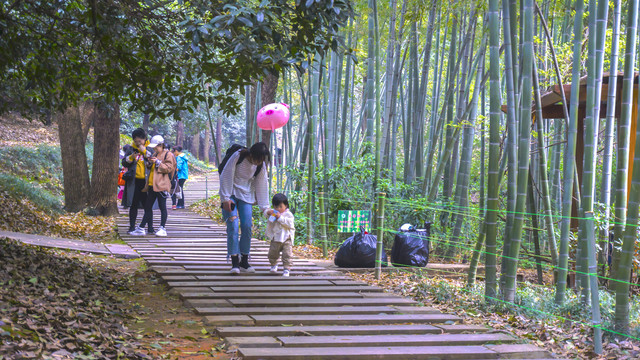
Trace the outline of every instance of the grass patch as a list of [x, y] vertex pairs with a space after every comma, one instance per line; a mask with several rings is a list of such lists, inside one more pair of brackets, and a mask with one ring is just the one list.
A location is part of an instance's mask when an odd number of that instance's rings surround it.
[[18, 201], [26, 198], [38, 207], [46, 212], [55, 213], [61, 213], [63, 210], [63, 205], [61, 196], [55, 194], [44, 188], [40, 183], [21, 178], [11, 174], [0, 173], [0, 191], [4, 192]]
[[0, 167], [4, 173], [11, 174], [33, 182], [36, 182], [49, 191], [58, 195], [62, 194], [63, 187], [62, 166], [60, 148], [57, 146], [45, 145], [41, 145], [33, 148], [18, 146], [4, 147], [0, 148]]
[[206, 173], [211, 171], [215, 171], [217, 168], [211, 164], [208, 164], [198, 159], [192, 154], [189, 151], [183, 150], [187, 157], [189, 164], [189, 171], [199, 174]]

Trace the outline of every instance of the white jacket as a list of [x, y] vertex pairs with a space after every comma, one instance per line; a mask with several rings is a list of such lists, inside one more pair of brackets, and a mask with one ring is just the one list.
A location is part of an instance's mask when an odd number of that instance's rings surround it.
[[[273, 241], [280, 242], [284, 242], [290, 238], [293, 244], [294, 240], [295, 231], [294, 220], [294, 216], [288, 209], [282, 213], [279, 218], [272, 222], [268, 221], [266, 232], [266, 236]], [[265, 216], [269, 217], [265, 211]]]
[[220, 185], [219, 194], [222, 202], [229, 200], [233, 196], [240, 200], [252, 205], [258, 205], [263, 212], [268, 209], [269, 205], [268, 196], [268, 181], [266, 167], [264, 162], [260, 172], [255, 178], [253, 176], [258, 166], [252, 164], [247, 157], [239, 165], [240, 150], [231, 156], [225, 166], [220, 176]]

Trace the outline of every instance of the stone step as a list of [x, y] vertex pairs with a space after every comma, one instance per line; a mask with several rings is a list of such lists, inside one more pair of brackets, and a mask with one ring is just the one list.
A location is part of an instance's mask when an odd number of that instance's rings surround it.
[[[190, 299], [194, 298], [201, 299], [251, 299], [259, 301], [262, 300], [271, 300], [278, 301], [286, 299], [316, 300], [317, 298], [320, 301], [326, 298], [351, 299], [364, 299], [363, 294], [356, 292], [293, 292], [289, 293], [275, 292], [214, 292], [210, 288], [208, 292], [206, 288], [199, 288], [201, 291], [193, 292], [179, 292], [181, 297], [185, 299]], [[383, 298], [399, 299], [390, 294], [378, 292], [368, 293], [373, 296], [366, 298]], [[179, 291], [183, 288], [177, 288]]]
[[[187, 265], [173, 264], [173, 267], [177, 265], [183, 268], [187, 271], [226, 271], [228, 275], [231, 268], [231, 263], [219, 263], [215, 265], [211, 263], [208, 265]], [[314, 264], [310, 264], [302, 266], [297, 266], [292, 270], [297, 271], [319, 271], [324, 269]], [[268, 272], [270, 268], [270, 265], [260, 265], [252, 264], [252, 267], [257, 271]], [[153, 265], [155, 267], [161, 267], [163, 266]], [[251, 275], [248, 272], [247, 275]]]
[[284, 315], [316, 315], [331, 314], [336, 316], [340, 315], [361, 314], [389, 314], [398, 313], [398, 309], [388, 306], [336, 306], [314, 307], [289, 307], [275, 306], [273, 307], [196, 307], [196, 311], [202, 315]]
[[485, 333], [483, 334], [436, 334], [414, 335], [401, 334], [367, 335], [314, 336], [279, 336], [278, 340], [282, 343], [284, 347], [338, 347], [379, 346], [383, 344], [386, 346], [446, 346], [479, 345], [493, 343], [512, 343], [519, 340], [513, 336], [500, 333]]
[[[156, 271], [161, 277], [170, 276], [196, 276], [200, 275], [219, 276], [230, 276], [229, 268], [222, 270], [203, 270], [205, 271], [197, 270], [188, 270], [181, 268], [183, 269], [176, 269], [164, 271]], [[291, 276], [305, 275], [314, 276], [341, 276], [341, 273], [332, 271], [325, 271], [316, 269], [314, 270], [298, 270], [297, 268], [290, 271]], [[252, 274], [238, 274], [241, 276], [274, 276], [274, 274], [271, 274], [266, 267], [261, 269], [256, 268], [256, 272]], [[282, 269], [279, 269], [277, 274], [275, 276], [282, 276]]]
[[[282, 277], [275, 277], [271, 280], [268, 278], [258, 281], [244, 281], [241, 276], [238, 276], [236, 281], [228, 282], [230, 281], [171, 281], [167, 283], [171, 287], [212, 287], [216, 288], [221, 287], [231, 288], [235, 287], [258, 286], [288, 286], [292, 287], [303, 286], [327, 286], [334, 285], [328, 280], [305, 280], [302, 276], [299, 280], [294, 277], [282, 280]], [[361, 285], [356, 283], [353, 285]]]
[[[267, 272], [257, 272], [249, 275], [239, 276], [231, 276], [228, 274], [224, 276], [208, 275], [201, 275], [195, 276], [196, 279], [204, 281], [231, 281], [235, 282], [240, 281], [264, 281], [281, 280], [281, 273], [275, 274]], [[340, 276], [314, 276], [304, 273], [306, 275], [298, 276], [293, 276], [288, 279], [290, 280], [294, 279], [315, 280], [326, 280], [328, 281], [350, 279], [348, 277]]]
[[217, 334], [222, 337], [274, 336], [281, 336], [310, 335], [314, 336], [329, 335], [365, 335], [388, 334], [440, 334], [443, 330], [439, 327], [431, 325], [419, 324], [414, 325], [350, 325], [308, 326], [249, 326], [227, 327], [220, 327], [216, 329]]
[[482, 346], [389, 346], [375, 346], [373, 347], [324, 347], [290, 348], [286, 347], [278, 348], [248, 348], [242, 347], [238, 349], [238, 355], [244, 360], [301, 360], [369, 360], [373, 359], [398, 360], [441, 359], [497, 359], [499, 354]]
[[473, 345], [451, 346], [382, 346], [360, 347], [296, 347], [262, 348], [239, 347], [238, 354], [242, 359], [247, 360], [257, 359], [300, 360], [326, 359], [331, 360], [369, 360], [373, 359], [394, 360], [449, 359], [453, 360], [462, 359], [487, 360], [492, 359], [522, 359], [551, 360], [552, 356], [547, 352], [532, 345], [510, 344], [490, 345], [483, 346]]
[[372, 306], [383, 305], [402, 305], [417, 304], [414, 300], [396, 297], [368, 298], [344, 298], [336, 295], [336, 298], [324, 298], [320, 299], [310, 298], [297, 298], [293, 299], [289, 298], [269, 299], [249, 299], [227, 298], [228, 301], [235, 306], [240, 307], [275, 306], [305, 306], [309, 307], [320, 306], [357, 306], [368, 305]]
[[283, 324], [304, 325], [372, 325], [395, 324], [404, 324], [408, 323], [419, 324], [424, 324], [453, 323], [462, 321], [459, 317], [446, 314], [387, 314], [377, 315], [374, 314], [370, 315], [255, 315], [251, 316], [255, 321], [255, 325], [279, 325]]
[[213, 288], [214, 291], [219, 293], [228, 292], [255, 292], [259, 293], [268, 292], [293, 293], [302, 292], [382, 292], [384, 289], [372, 286], [338, 286], [333, 285], [329, 286], [240, 286], [236, 287], [226, 286], [220, 286]]
[[[214, 265], [223, 266], [227, 269], [230, 269], [230, 263], [226, 265], [226, 259], [217, 259], [217, 261], [209, 260], [181, 260], [179, 261], [175, 260], [159, 259], [155, 260], [150, 258], [146, 261], [152, 266], [173, 265], [179, 264], [184, 266], [189, 265], [207, 265], [211, 266]], [[303, 261], [299, 261], [293, 260], [294, 267], [299, 266], [316, 266], [315, 264], [308, 262]], [[252, 262], [252, 266], [257, 265], [269, 265], [268, 261], [256, 261]]]

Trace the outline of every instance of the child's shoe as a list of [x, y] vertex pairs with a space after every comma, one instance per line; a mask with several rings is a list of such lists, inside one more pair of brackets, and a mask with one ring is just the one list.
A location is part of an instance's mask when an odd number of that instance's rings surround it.
[[286, 269], [283, 272], [282, 276], [285, 277], [289, 277], [290, 273], [290, 271]]
[[273, 273], [277, 273], [278, 267], [277, 263], [276, 265], [274, 265], [270, 268], [270, 272]]

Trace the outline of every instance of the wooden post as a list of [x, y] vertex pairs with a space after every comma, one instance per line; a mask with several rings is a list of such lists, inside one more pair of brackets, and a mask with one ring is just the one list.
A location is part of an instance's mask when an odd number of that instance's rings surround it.
[[319, 192], [319, 196], [320, 218], [321, 236], [323, 257], [327, 257], [328, 250], [327, 247], [327, 241], [326, 216], [324, 202], [324, 192]]
[[380, 279], [382, 263], [381, 259], [382, 255], [383, 247], [383, 238], [384, 230], [383, 232], [384, 222], [384, 213], [385, 193], [378, 193], [378, 205], [376, 211], [377, 215], [376, 224], [376, 230], [377, 242], [376, 251], [375, 274], [375, 278]]

